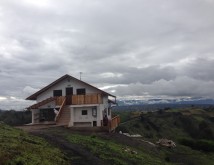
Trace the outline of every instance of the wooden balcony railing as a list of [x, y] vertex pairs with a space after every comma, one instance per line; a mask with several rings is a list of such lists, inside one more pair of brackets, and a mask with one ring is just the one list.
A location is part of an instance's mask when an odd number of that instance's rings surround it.
[[73, 95], [72, 98], [72, 104], [75, 105], [90, 104], [100, 104], [102, 103], [101, 94], [91, 94], [89, 95]]
[[103, 103], [102, 99], [101, 94], [90, 94], [86, 95], [75, 95], [67, 96], [51, 97], [49, 98], [44, 100], [29, 107], [26, 109], [37, 109], [42, 106], [53, 101], [55, 101], [55, 105], [57, 106], [61, 106], [65, 99], [66, 97], [66, 100], [64, 104], [67, 105], [75, 105], [92, 104], [101, 104]]
[[65, 96], [58, 96], [60, 97], [56, 97], [56, 101], [55, 102], [56, 106], [61, 106], [65, 98]]
[[[77, 95], [67, 96], [66, 99], [66, 104], [69, 105], [76, 105], [91, 104], [102, 104], [101, 94], [91, 94], [87, 95]], [[56, 100], [56, 105], [60, 106], [62, 103], [65, 97], [66, 96], [59, 96], [61, 97], [57, 97]]]
[[120, 123], [120, 116], [116, 116], [112, 118], [109, 122], [109, 132], [110, 132], [116, 129]]

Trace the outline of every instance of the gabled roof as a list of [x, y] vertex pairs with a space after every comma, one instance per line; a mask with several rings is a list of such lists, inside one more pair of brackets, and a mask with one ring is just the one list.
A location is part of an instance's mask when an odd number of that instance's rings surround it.
[[98, 90], [105, 95], [111, 96], [113, 97], [117, 97], [115, 96], [110, 94], [104, 91], [99, 89], [99, 88], [93, 86], [85, 82], [78, 79], [67, 74], [63, 76], [56, 80], [50, 84], [46, 86], [40, 90], [30, 96], [25, 99], [28, 100], [36, 100], [37, 96], [49, 89], [53, 86], [65, 79], [73, 79], [82, 83], [93, 88]]

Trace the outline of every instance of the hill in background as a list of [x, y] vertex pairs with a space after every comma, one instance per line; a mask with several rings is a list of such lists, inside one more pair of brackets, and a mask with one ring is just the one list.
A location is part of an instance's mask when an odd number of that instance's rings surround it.
[[164, 110], [160, 110], [153, 112], [127, 111], [118, 111], [114, 113], [120, 114], [123, 123], [117, 128], [117, 131], [127, 132], [131, 134], [138, 134], [142, 135], [144, 139], [154, 143], [162, 138], [166, 138], [174, 141], [178, 145], [175, 149], [165, 152], [166, 158], [169, 162], [185, 164], [214, 164], [214, 107], [204, 108], [193, 107], [189, 108], [172, 109], [170, 108]]

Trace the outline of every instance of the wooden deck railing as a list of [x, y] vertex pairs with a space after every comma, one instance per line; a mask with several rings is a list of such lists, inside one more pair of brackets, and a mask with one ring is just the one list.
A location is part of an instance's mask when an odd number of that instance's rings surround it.
[[57, 122], [61, 115], [66, 102], [66, 98], [65, 96], [61, 105], [58, 113], [55, 118], [56, 123]]
[[58, 96], [60, 97], [56, 97], [56, 101], [55, 102], [56, 106], [61, 106], [65, 98], [65, 96]]
[[[66, 97], [67, 100], [66, 103], [71, 105], [75, 105], [90, 104], [100, 104], [102, 103], [101, 94], [89, 94], [87, 95], [73, 95], [68, 97], [64, 96], [57, 97], [56, 100], [56, 105], [60, 106], [62, 103], [65, 97]], [[67, 99], [72, 99], [70, 100]]]
[[116, 116], [112, 118], [109, 122], [109, 130], [110, 132], [116, 129], [118, 126], [120, 122], [120, 116]]
[[102, 103], [101, 94], [90, 94], [88, 95], [73, 95], [72, 98], [72, 104], [75, 105], [90, 104], [100, 104]]
[[67, 101], [63, 104], [71, 105], [75, 105], [92, 104], [101, 104], [103, 103], [102, 99], [101, 94], [89, 94], [85, 95], [73, 95], [66, 97], [67, 96], [51, 97], [49, 98], [44, 100], [29, 107], [26, 109], [37, 109], [43, 105], [44, 105], [50, 102], [55, 101], [55, 105], [57, 106], [61, 106], [65, 99], [65, 97]]

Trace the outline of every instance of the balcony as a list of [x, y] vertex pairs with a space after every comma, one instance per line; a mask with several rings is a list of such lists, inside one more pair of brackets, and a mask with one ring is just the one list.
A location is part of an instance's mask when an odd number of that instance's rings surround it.
[[61, 106], [62, 104], [66, 97], [66, 100], [65, 105], [76, 105], [93, 104], [102, 104], [103, 102], [101, 95], [102, 94], [90, 94], [86, 95], [73, 95], [67, 96], [51, 97], [46, 99], [31, 106], [27, 107], [27, 109], [37, 109], [44, 105], [45, 105], [51, 102], [55, 102], [56, 107], [57, 106]]
[[57, 97], [55, 102], [58, 106], [62, 105], [64, 99], [66, 96], [66, 105], [77, 105], [92, 104], [102, 104], [103, 102], [101, 96], [101, 94], [89, 94], [85, 95], [79, 95], [63, 96]]

